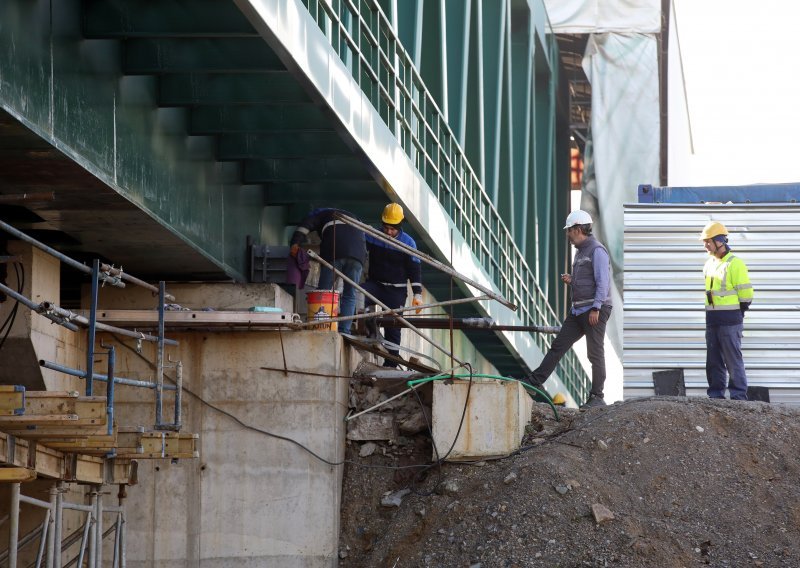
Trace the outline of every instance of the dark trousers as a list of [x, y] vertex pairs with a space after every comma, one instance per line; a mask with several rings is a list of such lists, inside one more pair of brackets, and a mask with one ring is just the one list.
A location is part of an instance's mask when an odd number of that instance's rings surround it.
[[736, 325], [714, 326], [706, 328], [707, 357], [706, 362], [706, 374], [709, 387], [706, 392], [710, 398], [724, 398], [726, 387], [729, 391], [731, 400], [747, 400], [747, 378], [741, 348], [741, 344], [743, 332], [743, 324]]
[[592, 381], [591, 394], [602, 398], [606, 374], [604, 352], [604, 340], [606, 325], [611, 313], [611, 306], [602, 306], [598, 322], [594, 327], [589, 324], [589, 311], [576, 316], [570, 313], [562, 324], [561, 329], [539, 367], [531, 375], [531, 382], [538, 384], [544, 383], [551, 374], [564, 354], [580, 339], [585, 335], [587, 340], [587, 353], [592, 369]]
[[[407, 292], [406, 287], [399, 287], [389, 286], [373, 281], [368, 281], [363, 284], [364, 289], [377, 298], [391, 309], [399, 308], [405, 305], [407, 297]], [[387, 341], [399, 345], [401, 340], [401, 327], [386, 327], [384, 330], [384, 336]], [[375, 302], [365, 296], [365, 308], [376, 304]], [[383, 366], [392, 367], [396, 367], [397, 363], [385, 361]], [[399, 350], [389, 350], [390, 353], [399, 356]]]

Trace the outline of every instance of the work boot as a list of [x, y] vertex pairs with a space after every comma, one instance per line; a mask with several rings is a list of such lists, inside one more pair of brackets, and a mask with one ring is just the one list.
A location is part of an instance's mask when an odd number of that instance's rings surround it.
[[521, 381], [538, 389], [542, 389], [541, 388], [545, 381], [538, 380], [533, 374], [528, 374], [522, 378]]
[[588, 401], [579, 407], [582, 409], [584, 409], [592, 407], [596, 407], [607, 406], [602, 396], [599, 396], [594, 394], [590, 394]]

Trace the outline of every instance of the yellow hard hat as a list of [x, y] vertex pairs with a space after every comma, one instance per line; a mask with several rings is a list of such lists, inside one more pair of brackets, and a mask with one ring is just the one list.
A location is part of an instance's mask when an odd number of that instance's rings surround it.
[[720, 235], [729, 235], [727, 228], [721, 223], [716, 221], [712, 221], [707, 224], [702, 231], [700, 236], [700, 240], [704, 240], [713, 238]]
[[404, 219], [403, 207], [396, 203], [390, 203], [384, 208], [381, 219], [383, 223], [391, 225], [399, 225]]
[[554, 395], [551, 400], [552, 400], [553, 404], [558, 405], [563, 405], [566, 403], [566, 399], [564, 395], [563, 394], [559, 392]]

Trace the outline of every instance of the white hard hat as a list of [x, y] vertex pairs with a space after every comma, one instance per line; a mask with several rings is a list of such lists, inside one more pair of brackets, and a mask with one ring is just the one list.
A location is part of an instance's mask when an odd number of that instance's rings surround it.
[[566, 219], [566, 223], [563, 229], [567, 229], [573, 226], [578, 225], [592, 224], [593, 222], [591, 216], [586, 212], [582, 210], [576, 210], [571, 212]]

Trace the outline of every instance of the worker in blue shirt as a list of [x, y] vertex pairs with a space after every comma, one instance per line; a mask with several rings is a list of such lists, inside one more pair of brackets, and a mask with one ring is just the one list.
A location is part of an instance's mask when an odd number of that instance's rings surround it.
[[588, 358], [591, 364], [592, 384], [589, 398], [582, 407], [605, 406], [603, 389], [606, 377], [604, 350], [604, 341], [606, 325], [611, 314], [612, 306], [610, 293], [611, 277], [610, 257], [606, 249], [592, 234], [592, 218], [586, 211], [576, 210], [569, 214], [564, 227], [569, 241], [577, 249], [573, 262], [572, 274], [561, 274], [562, 281], [570, 285], [572, 300], [570, 310], [548, 352], [537, 369], [523, 380], [538, 388], [546, 381], [562, 357], [581, 337], [586, 336]]
[[[421, 264], [420, 260], [387, 243], [370, 235], [365, 235], [369, 261], [367, 280], [362, 287], [392, 309], [404, 307], [407, 297], [407, 284], [410, 280], [413, 293], [412, 305], [417, 306], [422, 305]], [[384, 209], [382, 215], [382, 230], [385, 235], [415, 249], [416, 244], [413, 238], [403, 231], [401, 225], [404, 219], [403, 207], [396, 203], [390, 203]], [[386, 327], [383, 332], [387, 341], [399, 345], [401, 338], [401, 327]], [[374, 319], [367, 319], [367, 328], [370, 335], [377, 336], [377, 331]], [[365, 297], [365, 310], [376, 303]], [[384, 360], [384, 366], [396, 367], [397, 363]], [[399, 350], [388, 350], [395, 355], [399, 355]]]
[[[334, 217], [337, 212], [354, 218], [350, 212], [334, 208], [322, 208], [314, 210], [304, 218], [295, 231], [290, 241], [290, 255], [296, 256], [300, 244], [305, 242], [309, 233], [314, 232], [318, 233], [321, 239], [320, 248], [320, 256], [337, 270], [355, 282], [360, 283], [366, 253], [364, 232]], [[356, 288], [344, 280], [339, 312], [339, 316], [353, 316], [356, 308]], [[318, 283], [318, 290], [332, 290], [334, 285], [333, 271], [321, 265]], [[338, 330], [342, 333], [350, 333], [352, 320], [339, 321]]]

